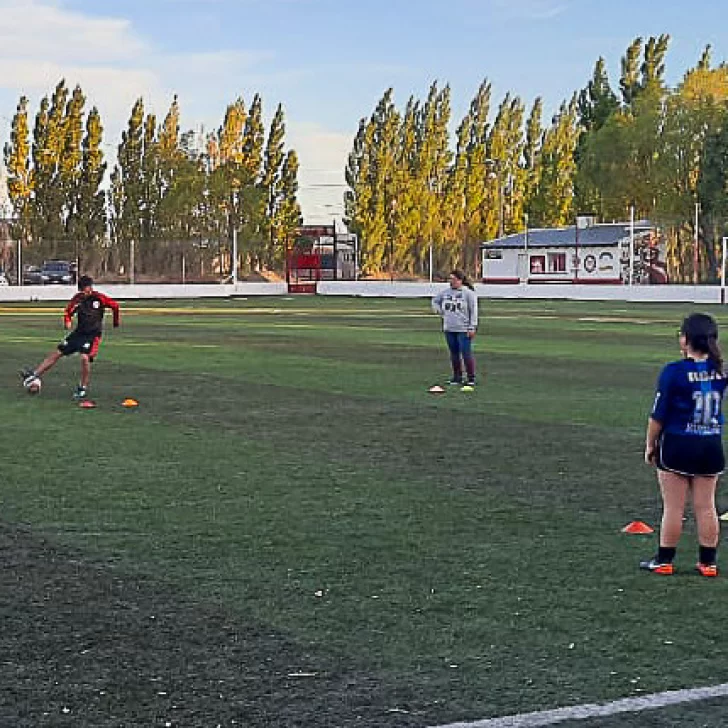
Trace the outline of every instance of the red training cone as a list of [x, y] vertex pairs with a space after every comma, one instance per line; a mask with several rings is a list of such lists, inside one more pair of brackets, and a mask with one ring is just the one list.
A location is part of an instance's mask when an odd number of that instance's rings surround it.
[[623, 533], [632, 534], [650, 534], [654, 533], [654, 529], [647, 524], [641, 521], [633, 521], [625, 526], [622, 530]]

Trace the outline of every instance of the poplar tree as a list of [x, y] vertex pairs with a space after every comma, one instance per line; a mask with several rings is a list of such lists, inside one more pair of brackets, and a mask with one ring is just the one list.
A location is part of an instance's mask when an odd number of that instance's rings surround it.
[[604, 58], [600, 56], [595, 65], [592, 77], [585, 88], [578, 95], [578, 110], [580, 124], [585, 132], [598, 131], [619, 107], [619, 102], [616, 95], [612, 89], [609, 81]]
[[48, 253], [47, 237], [49, 230], [48, 220], [52, 217], [52, 202], [49, 198], [55, 172], [55, 164], [48, 141], [49, 131], [49, 114], [50, 102], [46, 96], [40, 102], [39, 109], [35, 117], [31, 156], [32, 154], [33, 201], [30, 218], [31, 234], [39, 255], [45, 257]]
[[149, 114], [145, 118], [143, 128], [141, 165], [142, 181], [142, 195], [140, 199], [141, 228], [140, 245], [137, 251], [139, 263], [138, 268], [141, 273], [151, 271], [157, 251], [158, 239], [158, 210], [162, 199], [159, 145], [157, 134], [157, 123], [155, 114]]
[[243, 175], [243, 184], [253, 184], [257, 182], [261, 173], [265, 140], [265, 134], [262, 116], [262, 100], [260, 95], [256, 94], [251, 105], [245, 124], [242, 141], [242, 154], [241, 163]]
[[277, 233], [285, 249], [298, 228], [302, 223], [301, 209], [297, 199], [298, 187], [299, 159], [295, 151], [289, 150], [284, 160], [278, 185], [278, 192], [277, 196], [279, 201], [275, 214], [275, 225]]
[[592, 78], [587, 85], [580, 93], [578, 99], [578, 110], [581, 132], [576, 152], [577, 172], [575, 183], [575, 192], [577, 203], [580, 209], [597, 211], [601, 209], [600, 189], [582, 171], [582, 159], [586, 153], [586, 147], [589, 142], [619, 110], [619, 102], [610, 84], [604, 59], [600, 57], [595, 65]]
[[500, 106], [487, 140], [488, 167], [486, 202], [481, 221], [483, 237], [488, 240], [500, 235], [501, 229], [505, 235], [521, 228], [523, 216], [523, 171], [520, 163], [523, 151], [523, 127], [524, 107], [519, 98], [507, 94]]
[[345, 212], [347, 225], [359, 238], [362, 245], [361, 254], [364, 271], [368, 270], [366, 250], [371, 228], [371, 212], [373, 193], [371, 182], [371, 159], [374, 130], [374, 125], [371, 119], [362, 118], [358, 130], [353, 142], [353, 147], [348, 157], [345, 172], [345, 178], [348, 188], [344, 196]]
[[78, 243], [77, 256], [82, 267], [88, 269], [100, 261], [100, 254], [106, 231], [106, 196], [102, 186], [107, 166], [105, 162], [102, 148], [103, 138], [103, 127], [98, 110], [94, 106], [87, 116], [83, 141], [81, 165], [76, 191], [75, 213], [71, 223], [71, 235]]
[[529, 216], [529, 224], [532, 211], [532, 203], [539, 185], [540, 167], [539, 163], [543, 133], [542, 123], [543, 107], [543, 101], [539, 96], [534, 102], [526, 124], [524, 145], [523, 149], [524, 189], [524, 213]]
[[264, 165], [261, 184], [264, 195], [264, 211], [266, 244], [262, 262], [267, 268], [284, 263], [286, 236], [281, 234], [277, 226], [277, 212], [279, 205], [279, 192], [284, 156], [285, 118], [283, 107], [279, 104], [270, 126], [264, 156]]
[[7, 173], [8, 194], [14, 211], [13, 236], [24, 243], [28, 243], [31, 239], [31, 235], [33, 183], [30, 159], [29, 125], [28, 120], [28, 98], [23, 95], [20, 99], [12, 121], [10, 139], [4, 146], [4, 162]]
[[215, 150], [211, 156], [211, 164], [214, 169], [232, 162], [240, 164], [243, 154], [243, 134], [247, 113], [244, 101], [241, 97], [227, 107], [222, 126], [218, 132], [217, 137], [213, 146]]
[[389, 89], [378, 103], [371, 120], [371, 142], [368, 146], [371, 196], [368, 212], [368, 228], [364, 253], [365, 268], [374, 273], [393, 266], [393, 218], [396, 213], [398, 202], [396, 192], [398, 181], [397, 175], [402, 173], [396, 166], [397, 150], [397, 139], [400, 121], [400, 117], [393, 103], [393, 90]]
[[396, 145], [396, 166], [395, 179], [397, 187], [393, 194], [397, 204], [391, 214], [390, 221], [391, 234], [393, 242], [395, 267], [413, 272], [418, 259], [418, 243], [420, 239], [423, 223], [423, 188], [419, 180], [422, 131], [422, 112], [419, 101], [410, 96], [399, 127]]
[[83, 153], [82, 144], [84, 132], [84, 108], [86, 99], [78, 85], [74, 90], [66, 107], [63, 126], [64, 138], [62, 150], [59, 156], [57, 178], [57, 184], [62, 195], [62, 210], [64, 254], [79, 258], [79, 241], [75, 236], [75, 221], [78, 215], [78, 197], [83, 165]]
[[46, 127], [41, 137], [43, 142], [38, 151], [39, 168], [36, 163], [36, 168], [40, 173], [38, 177], [40, 183], [36, 190], [36, 198], [41, 197], [39, 226], [40, 236], [47, 257], [56, 258], [65, 238], [65, 221], [64, 208], [65, 198], [61, 173], [61, 163], [66, 140], [66, 113], [69, 93], [65, 81], [61, 80], [52, 94]]
[[145, 110], [143, 100], [139, 98], [133, 106], [126, 130], [123, 131], [117, 154], [118, 161], [111, 178], [110, 206], [112, 213], [112, 235], [116, 250], [115, 264], [128, 271], [131, 242], [140, 243], [143, 233], [143, 220], [145, 193], [145, 183], [143, 166]]
[[535, 226], [556, 227], [572, 223], [575, 211], [573, 206], [574, 190], [574, 177], [576, 169], [574, 154], [578, 139], [576, 98], [569, 103], [563, 103], [552, 121], [551, 125], [544, 133], [538, 163], [538, 181], [530, 207]]
[[665, 33], [657, 37], [650, 37], [644, 47], [644, 58], [641, 67], [641, 75], [640, 92], [648, 91], [656, 88], [660, 89], [664, 88], [665, 59], [668, 49], [670, 40], [670, 36]]
[[422, 221], [419, 244], [413, 252], [415, 258], [409, 262], [412, 271], [423, 272], [426, 252], [430, 245], [440, 246], [442, 239], [442, 210], [447, 176], [452, 156], [449, 147], [448, 127], [450, 120], [450, 88], [446, 85], [441, 91], [435, 82], [430, 89], [428, 98], [423, 108], [418, 160], [418, 180], [421, 198], [420, 205]]
[[641, 87], [640, 80], [640, 60], [642, 55], [643, 43], [643, 39], [640, 36], [631, 43], [621, 61], [621, 76], [619, 85], [622, 97], [622, 101], [625, 106], [631, 106], [635, 99], [639, 93]]
[[244, 256], [245, 262], [249, 267], [259, 269], [270, 239], [270, 231], [265, 219], [266, 190], [261, 186], [262, 169], [265, 145], [265, 132], [262, 116], [262, 98], [256, 94], [249, 110], [243, 133], [242, 159], [240, 166], [240, 175], [233, 200], [234, 215], [239, 227], [239, 252]]
[[466, 208], [468, 173], [468, 155], [473, 123], [472, 115], [468, 112], [459, 125], [456, 134], [456, 148], [453, 163], [446, 182], [443, 210], [444, 246], [438, 249], [435, 257], [436, 265], [448, 268], [459, 266], [465, 269], [470, 268], [470, 262], [478, 258], [478, 246], [469, 246], [466, 225]]
[[489, 118], [491, 97], [491, 86], [489, 82], [483, 81], [471, 103], [469, 113], [470, 138], [467, 149], [467, 169], [465, 203], [465, 245], [471, 242], [478, 243], [487, 237], [487, 206], [490, 196], [491, 174], [495, 174], [492, 162], [488, 157], [488, 140], [490, 132]]

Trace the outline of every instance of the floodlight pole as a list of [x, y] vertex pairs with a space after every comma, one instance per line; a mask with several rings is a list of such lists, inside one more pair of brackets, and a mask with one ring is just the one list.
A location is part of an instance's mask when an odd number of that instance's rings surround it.
[[17, 245], [17, 286], [23, 286], [22, 265], [22, 237], [19, 237]]
[[239, 196], [237, 186], [232, 191], [232, 204], [233, 208], [231, 212], [232, 234], [232, 256], [231, 277], [233, 285], [237, 285], [238, 281], [238, 214]]
[[696, 202], [695, 205], [694, 239], [693, 264], [694, 269], [693, 274], [693, 281], [694, 285], [699, 285], [699, 223], [700, 203]]
[[358, 281], [360, 273], [360, 258], [359, 241], [359, 237], [356, 233], [354, 238], [355, 242], [355, 280]]
[[634, 266], [635, 244], [635, 209], [634, 205], [630, 205], [630, 232], [629, 255], [629, 286], [632, 286], [634, 281]]
[[334, 217], [332, 218], [333, 226], [332, 224], [333, 240], [333, 275], [332, 273], [333, 280], [338, 280], [338, 273], [339, 263], [338, 256], [337, 239], [336, 222], [336, 218]]
[[232, 283], [237, 286], [238, 280], [238, 246], [237, 225], [234, 224], [233, 229], [233, 249], [232, 253], [233, 257], [232, 266]]
[[722, 256], [721, 279], [721, 304], [726, 304], [726, 271], [728, 248], [728, 237], [722, 237]]
[[132, 238], [130, 242], [130, 273], [129, 277], [131, 286], [135, 284], [135, 240]]

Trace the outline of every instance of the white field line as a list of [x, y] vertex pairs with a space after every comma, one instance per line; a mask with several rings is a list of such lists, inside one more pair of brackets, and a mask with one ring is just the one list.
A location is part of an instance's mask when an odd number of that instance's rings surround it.
[[470, 722], [461, 722], [438, 726], [432, 728], [536, 728], [553, 725], [567, 721], [583, 720], [601, 717], [608, 717], [624, 713], [634, 713], [650, 710], [656, 710], [675, 705], [702, 701], [715, 698], [728, 697], [728, 682], [717, 686], [670, 691], [623, 699], [603, 704], [586, 704], [550, 710], [519, 714]]

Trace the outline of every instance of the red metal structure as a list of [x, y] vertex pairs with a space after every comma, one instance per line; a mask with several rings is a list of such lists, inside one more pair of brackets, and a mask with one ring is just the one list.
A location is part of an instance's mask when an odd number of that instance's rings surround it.
[[316, 293], [318, 281], [356, 280], [357, 275], [358, 256], [357, 240], [354, 234], [337, 232], [335, 225], [303, 225], [298, 229], [296, 238], [288, 252], [286, 270], [288, 289], [289, 293]]
[[317, 290], [317, 285], [321, 278], [321, 254], [314, 252], [304, 252], [295, 248], [288, 250], [286, 270], [286, 277], [288, 292], [292, 294], [315, 294]]
[[327, 225], [304, 225], [299, 228], [294, 242], [287, 255], [286, 277], [289, 294], [315, 294], [317, 290], [317, 284], [322, 278], [322, 253], [320, 245], [321, 240], [325, 238], [335, 240], [335, 227]]

